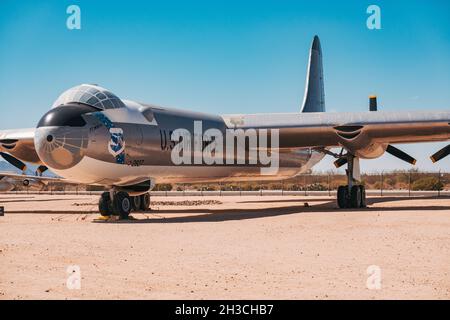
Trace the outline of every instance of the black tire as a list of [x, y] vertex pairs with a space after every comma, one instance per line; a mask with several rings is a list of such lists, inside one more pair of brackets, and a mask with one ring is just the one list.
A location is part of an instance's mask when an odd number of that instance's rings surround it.
[[347, 201], [348, 195], [348, 190], [347, 186], [340, 186], [338, 187], [337, 196], [337, 200], [339, 208], [345, 208], [347, 207], [348, 199]]
[[109, 192], [104, 192], [100, 197], [99, 202], [99, 206], [98, 204], [100, 214], [103, 216], [110, 216], [112, 211], [111, 205], [111, 201]]
[[119, 216], [122, 219], [127, 219], [130, 213], [132, 206], [131, 200], [129, 195], [125, 192], [119, 192], [115, 194], [113, 201], [113, 209], [114, 214]]
[[350, 207], [353, 208], [359, 208], [361, 204], [361, 189], [359, 185], [354, 185], [356, 186], [352, 186], [351, 190], [350, 201]]
[[360, 207], [363, 208], [367, 207], [366, 206], [366, 195], [365, 186], [361, 185], [360, 187], [361, 197]]
[[150, 206], [150, 194], [148, 193], [146, 193], [140, 196], [140, 208], [142, 211], [146, 211], [149, 210]]
[[135, 211], [140, 211], [141, 209], [141, 197], [139, 196], [133, 196], [132, 198], [131, 196], [132, 210]]

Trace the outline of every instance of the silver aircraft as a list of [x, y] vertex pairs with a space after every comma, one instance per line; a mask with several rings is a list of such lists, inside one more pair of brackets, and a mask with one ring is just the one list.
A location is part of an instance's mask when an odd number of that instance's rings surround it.
[[[101, 195], [99, 202], [99, 212], [105, 216], [113, 214], [126, 218], [132, 210], [144, 210], [149, 208], [150, 199], [149, 192], [156, 183], [212, 182], [286, 179], [307, 172], [327, 154], [336, 158], [335, 167], [347, 166], [347, 184], [338, 188], [337, 202], [340, 208], [365, 207], [365, 190], [360, 181], [359, 159], [375, 159], [387, 152], [413, 165], [417, 160], [392, 145], [405, 143], [445, 141], [450, 139], [450, 111], [376, 111], [376, 97], [370, 97], [370, 112], [325, 113], [325, 101], [321, 46], [319, 38], [315, 36], [310, 50], [304, 99], [299, 113], [288, 113], [216, 115], [167, 108], [121, 99], [107, 90], [96, 85], [85, 84], [74, 87], [63, 93], [37, 124], [36, 128], [0, 131], [0, 150], [3, 158], [22, 170], [26, 162], [39, 165], [35, 179], [45, 181], [49, 179], [39, 175], [49, 167], [67, 183], [104, 186], [109, 190]], [[224, 132], [230, 129], [237, 130], [245, 149], [243, 162], [207, 163], [206, 159], [189, 163], [173, 163], [173, 151], [186, 141], [174, 138], [174, 132], [181, 128], [190, 133], [194, 141], [186, 145], [193, 149], [200, 144], [200, 152], [216, 141], [201, 138], [195, 132], [197, 123], [201, 123], [201, 133], [213, 129], [230, 139]], [[264, 150], [271, 155], [278, 155], [277, 170], [263, 174], [261, 169], [268, 164], [250, 160], [255, 149], [259, 151]], [[277, 131], [277, 146], [261, 143], [261, 137], [267, 134], [268, 130]], [[450, 154], [450, 145], [431, 155], [432, 162], [436, 162]], [[255, 146], [251, 146], [249, 131], [263, 133]], [[335, 153], [330, 150], [341, 147], [341, 152]], [[3, 176], [18, 177], [14, 174], [2, 173]], [[219, 157], [228, 157], [218, 151]], [[274, 137], [264, 137], [268, 141]], [[233, 149], [232, 156], [237, 154]]]

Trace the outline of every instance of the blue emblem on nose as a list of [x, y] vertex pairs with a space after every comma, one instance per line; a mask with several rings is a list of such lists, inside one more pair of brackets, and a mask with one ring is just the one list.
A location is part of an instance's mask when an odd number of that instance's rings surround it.
[[123, 129], [115, 127], [113, 122], [109, 119], [103, 114], [103, 113], [99, 112], [94, 114], [96, 117], [105, 127], [109, 129], [109, 132], [111, 136], [108, 145], [108, 150], [116, 159], [116, 163], [123, 164], [125, 163], [125, 139], [124, 141]]
[[111, 138], [108, 145], [108, 149], [111, 154], [115, 157], [116, 157], [125, 151], [125, 142], [123, 136], [123, 130], [120, 128], [110, 128], [109, 131], [111, 135]]

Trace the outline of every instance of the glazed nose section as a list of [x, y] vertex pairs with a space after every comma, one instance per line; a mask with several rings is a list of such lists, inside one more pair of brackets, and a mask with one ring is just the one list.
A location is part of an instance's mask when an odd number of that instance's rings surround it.
[[91, 107], [83, 105], [66, 105], [51, 109], [47, 114], [46, 113], [38, 123], [34, 138], [35, 148], [41, 160], [50, 168], [58, 170], [62, 170], [71, 168], [81, 161], [88, 146], [88, 131], [86, 128], [86, 123], [82, 116], [85, 113], [97, 111]]

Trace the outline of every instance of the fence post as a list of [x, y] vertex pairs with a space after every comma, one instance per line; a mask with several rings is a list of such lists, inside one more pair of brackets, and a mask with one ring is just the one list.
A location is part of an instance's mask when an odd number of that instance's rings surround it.
[[304, 178], [304, 195], [307, 196], [307, 176], [305, 173]]
[[411, 171], [407, 172], [409, 173], [408, 176], [408, 196], [411, 197]]
[[438, 185], [438, 197], [440, 197], [440, 192], [441, 178], [441, 170], [439, 170]]
[[383, 181], [384, 183], [383, 178], [384, 178], [383, 175], [383, 170], [381, 173], [381, 180], [380, 191], [380, 195], [383, 196]]
[[330, 175], [328, 173], [327, 178], [328, 192], [328, 196], [331, 196], [330, 180]]

